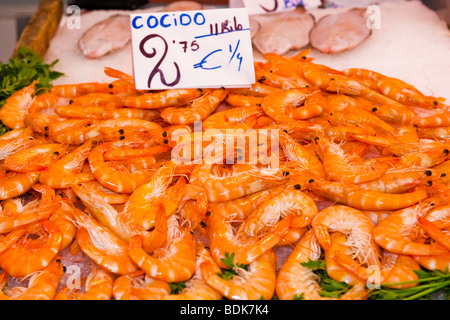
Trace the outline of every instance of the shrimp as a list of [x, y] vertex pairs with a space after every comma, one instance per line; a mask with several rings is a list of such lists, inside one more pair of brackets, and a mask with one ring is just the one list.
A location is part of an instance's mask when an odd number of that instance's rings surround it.
[[39, 180], [40, 172], [29, 172], [23, 173], [11, 171], [7, 173], [5, 169], [0, 167], [0, 200], [10, 199], [24, 194], [30, 190]]
[[94, 176], [89, 172], [82, 173], [81, 170], [89, 154], [93, 148], [94, 144], [92, 140], [88, 140], [88, 141], [62, 157], [58, 160], [49, 166], [47, 171], [43, 172], [39, 177], [39, 182], [56, 189], [67, 188], [74, 184], [79, 184], [94, 180]]
[[222, 212], [214, 210], [210, 207], [210, 214], [207, 221], [206, 228], [206, 232], [208, 237], [210, 250], [211, 255], [221, 268], [229, 268], [221, 260], [228, 254], [233, 253], [235, 256], [235, 263], [248, 264], [254, 261], [279, 244], [288, 231], [291, 225], [293, 218], [292, 214], [282, 219], [273, 227], [267, 232], [253, 237], [249, 237], [242, 233], [235, 233], [234, 228], [231, 223], [234, 222]]
[[310, 174], [315, 177], [325, 178], [325, 173], [324, 168], [322, 162], [318, 159], [316, 155], [313, 151], [309, 150], [296, 141], [290, 136], [284, 132], [280, 132], [280, 145], [283, 153], [294, 167], [299, 169], [301, 171]]
[[56, 94], [48, 92], [44, 92], [35, 97], [29, 106], [28, 111], [30, 113], [37, 113], [41, 112], [46, 109], [53, 108], [58, 102], [59, 98]]
[[383, 77], [379, 79], [377, 84], [380, 91], [385, 95], [401, 103], [406, 104], [413, 104], [418, 105], [429, 108], [435, 108], [441, 104], [445, 99], [430, 96], [426, 96], [421, 92], [412, 86], [398, 79], [389, 77]]
[[81, 290], [71, 289], [69, 287], [65, 287], [58, 292], [54, 298], [54, 300], [111, 300], [113, 283], [114, 279], [112, 274], [108, 271], [100, 267], [94, 265], [84, 284], [84, 292], [81, 292]]
[[414, 119], [413, 122], [414, 125], [420, 128], [426, 128], [443, 127], [450, 126], [450, 116], [449, 111], [448, 111], [444, 109], [436, 109], [433, 115], [425, 116], [419, 116]]
[[173, 107], [178, 107], [189, 103], [207, 93], [200, 89], [174, 89], [170, 90], [166, 90], [154, 93], [149, 93], [133, 96], [126, 97], [123, 101], [124, 106], [133, 108], [152, 109], [159, 109]]
[[366, 210], [396, 210], [408, 207], [415, 204], [428, 197], [425, 190], [419, 190], [407, 193], [397, 194], [393, 194], [363, 189], [355, 185], [338, 182], [332, 182], [324, 180], [315, 180], [311, 179], [309, 185], [309, 186], [315, 193], [332, 201], [340, 203], [357, 209]]
[[24, 119], [32, 102], [34, 98], [35, 92], [35, 87], [38, 81], [33, 81], [31, 84], [17, 91], [10, 96], [0, 110], [0, 121], [7, 127], [11, 129], [17, 129], [26, 127]]
[[19, 151], [8, 156], [5, 160], [4, 165], [7, 169], [18, 172], [29, 172], [46, 170], [49, 166], [64, 155], [66, 151], [66, 146], [55, 143], [48, 143], [46, 144], [38, 144]]
[[250, 88], [233, 88], [229, 89], [230, 94], [229, 94], [228, 98], [230, 98], [232, 94], [233, 95], [244, 96], [263, 97], [271, 94], [280, 93], [282, 90], [272, 86], [263, 84], [259, 82], [254, 82], [256, 83], [252, 84]]
[[59, 207], [59, 203], [55, 202], [55, 195], [54, 190], [44, 185], [35, 185], [33, 189], [43, 194], [40, 199], [35, 199], [24, 205], [20, 198], [11, 198], [6, 201], [14, 202], [14, 208], [6, 207], [5, 203], [1, 204], [6, 208], [0, 212], [0, 233], [7, 233], [11, 231], [15, 228], [38, 222], [39, 220], [46, 219]]
[[419, 137], [425, 139], [450, 140], [450, 126], [446, 126], [444, 127], [437, 127], [423, 128], [419, 128], [417, 129]]
[[228, 93], [226, 96], [225, 101], [227, 104], [234, 108], [251, 108], [260, 107], [262, 103], [263, 99], [263, 97], [259, 97], [248, 95], [241, 95], [233, 93]]
[[[119, 108], [123, 107], [123, 103], [121, 98], [117, 96], [108, 93], [95, 92], [91, 93], [76, 97], [70, 100], [69, 101], [69, 106], [76, 107], [80, 106], [88, 108], [95, 106], [99, 107], [103, 107], [106, 109], [112, 109]], [[56, 108], [55, 111], [56, 113]]]
[[88, 189], [91, 193], [99, 195], [100, 197], [108, 203], [113, 205], [114, 204], [123, 204], [128, 200], [129, 196], [128, 194], [118, 193], [112, 191], [106, 188], [101, 184], [98, 182], [94, 180], [95, 181], [90, 181], [83, 184], [82, 185]]
[[[196, 271], [192, 278], [185, 282], [185, 287], [180, 293], [163, 296], [162, 300], [222, 300], [222, 295], [213, 288], [206, 283], [202, 276], [200, 265], [205, 261], [208, 261], [214, 264], [214, 262], [208, 250], [199, 242], [197, 250]], [[216, 267], [217, 272], [220, 273], [220, 268]]]
[[227, 91], [223, 89], [218, 89], [208, 92], [196, 99], [192, 101], [184, 107], [168, 107], [163, 110], [160, 115], [165, 121], [171, 124], [192, 124], [196, 121], [202, 121], [215, 111], [220, 104], [226, 98]]
[[[347, 206], [335, 205], [322, 210], [313, 220], [311, 224], [315, 235], [321, 246], [325, 251], [331, 253], [331, 258], [335, 259], [341, 265], [366, 281], [370, 274], [366, 268], [373, 265], [379, 266], [381, 255], [379, 248], [372, 238], [372, 232], [375, 227], [372, 221], [363, 212]], [[346, 245], [348, 253], [341, 250], [329, 251], [332, 246], [332, 240], [330, 236], [331, 232], [339, 232], [343, 234], [347, 237]]]
[[128, 171], [125, 167], [115, 167], [111, 162], [106, 162], [104, 158], [105, 153], [112, 148], [112, 143], [104, 143], [94, 148], [88, 155], [88, 159], [92, 174], [99, 183], [113, 192], [131, 194], [136, 188], [150, 180], [154, 173], [153, 171], [147, 170], [140, 170], [133, 172]]
[[[292, 300], [296, 297], [302, 297], [303, 300], [334, 300], [334, 298], [325, 298], [320, 295], [320, 287], [317, 281], [318, 277], [311, 269], [303, 266], [302, 263], [319, 260], [321, 256], [321, 248], [311, 229], [299, 241], [281, 268], [277, 276], [276, 285], [276, 294], [279, 300]], [[366, 298], [368, 293], [362, 282], [358, 282], [346, 293], [339, 299], [344, 300], [362, 300]]]
[[420, 255], [413, 256], [414, 260], [423, 267], [429, 270], [439, 270], [443, 272], [447, 273], [450, 268], [450, 254], [447, 250], [447, 253], [445, 253], [437, 255], [433, 255], [425, 256]]
[[280, 122], [289, 122], [293, 120], [304, 120], [314, 116], [320, 115], [322, 111], [311, 114], [309, 112], [304, 110], [307, 106], [302, 106], [307, 99], [312, 97], [310, 93], [305, 93], [304, 90], [298, 89], [290, 89], [277, 94], [271, 95], [264, 97], [261, 106], [265, 113], [274, 120]]
[[90, 82], [86, 83], [70, 84], [54, 85], [48, 92], [55, 94], [60, 97], [64, 97], [73, 98], [81, 96], [86, 94], [93, 93], [109, 93], [111, 88], [110, 88], [108, 83]]
[[170, 295], [171, 289], [167, 282], [149, 277], [143, 270], [140, 270], [135, 272], [124, 274], [118, 277], [113, 284], [113, 297], [117, 300], [158, 300], [167, 295]]
[[67, 247], [74, 241], [76, 235], [77, 229], [73, 221], [72, 210], [71, 206], [67, 204], [68, 199], [63, 199], [58, 197], [57, 200], [60, 206], [56, 211], [49, 216], [48, 220], [52, 222], [55, 226], [61, 232], [63, 236], [60, 251], [64, 250]]
[[137, 119], [141, 119], [151, 121], [159, 119], [159, 112], [152, 110], [145, 110], [134, 108], [114, 108], [99, 106], [80, 106], [71, 104], [73, 105], [59, 106], [55, 107], [55, 113], [63, 117], [75, 119], [97, 119], [101, 120], [123, 118]]
[[41, 144], [45, 142], [43, 139], [35, 139], [33, 136], [33, 131], [31, 127], [25, 127], [27, 128], [14, 129], [2, 135], [0, 141], [0, 160], [4, 160], [10, 155], [15, 153], [25, 148], [27, 148], [35, 144]]
[[407, 167], [421, 167], [430, 168], [435, 166], [447, 160], [449, 160], [450, 156], [450, 145], [442, 145], [432, 148], [427, 148], [427, 150], [408, 153], [400, 157], [399, 165], [403, 165]]
[[267, 228], [273, 227], [280, 219], [285, 217], [290, 214], [294, 214], [294, 219], [292, 225], [293, 228], [297, 229], [306, 227], [310, 225], [312, 219], [318, 214], [318, 210], [314, 200], [301, 191], [294, 189], [289, 190], [285, 190], [273, 196], [258, 206], [255, 211], [246, 218], [239, 228], [238, 232], [242, 232], [250, 237], [259, 234]]
[[399, 254], [419, 256], [428, 256], [432, 255], [445, 254], [447, 251], [439, 245], [435, 243], [425, 244], [418, 241], [423, 237], [421, 234], [421, 228], [417, 218], [425, 213], [431, 206], [424, 204], [418, 204], [394, 212], [387, 217], [377, 225], [373, 231], [373, 236], [376, 243], [381, 247], [393, 253]]
[[176, 214], [169, 217], [168, 223], [169, 235], [166, 243], [163, 247], [156, 249], [152, 255], [147, 254], [142, 247], [143, 241], [140, 235], [133, 236], [129, 244], [128, 254], [133, 261], [152, 278], [169, 282], [176, 282], [185, 281], [191, 278], [195, 272], [196, 264], [196, 243], [192, 235], [187, 230], [183, 230], [180, 226]]
[[151, 156], [163, 153], [171, 149], [169, 148], [171, 147], [159, 145], [155, 140], [151, 139], [146, 140], [136, 139], [129, 139], [125, 140], [115, 141], [110, 144], [111, 147], [104, 153], [104, 159], [108, 161], [115, 160], [126, 160], [139, 157]]
[[438, 175], [431, 170], [427, 170], [426, 168], [409, 169], [401, 167], [397, 169], [394, 168], [387, 171], [382, 176], [377, 179], [363, 183], [358, 183], [359, 187], [370, 190], [387, 193], [405, 193], [422, 184], [427, 181], [431, 181], [439, 179]]
[[249, 107], [245, 107], [235, 108], [215, 113], [209, 116], [202, 122], [202, 126], [203, 130], [213, 129], [222, 130], [230, 128], [235, 129], [241, 129], [246, 130], [250, 129], [254, 127], [256, 123], [257, 117], [263, 114], [261, 107], [257, 106], [251, 106]]
[[207, 191], [208, 201], [213, 202], [221, 202], [235, 199], [279, 185], [282, 178], [276, 176], [271, 172], [266, 173], [264, 168], [255, 167], [250, 168], [247, 170], [236, 172], [222, 176], [218, 172], [214, 170], [215, 167], [213, 161], [205, 161], [205, 164], [200, 164], [195, 167], [190, 177], [190, 184], [201, 186]]
[[60, 258], [56, 258], [45, 268], [41, 271], [35, 273], [30, 277], [27, 288], [17, 287], [10, 289], [6, 287], [7, 283], [7, 274], [5, 273], [1, 274], [0, 287], [0, 300], [52, 300], [55, 296], [59, 283], [64, 273], [62, 264]]
[[0, 267], [13, 277], [23, 277], [33, 272], [42, 270], [52, 262], [59, 252], [62, 244], [62, 234], [54, 224], [48, 220], [43, 220], [27, 227], [27, 232], [16, 242], [4, 252], [0, 254]]
[[323, 164], [324, 170], [329, 180], [347, 183], [360, 183], [370, 181], [381, 177], [389, 167], [390, 164], [389, 159], [382, 158], [382, 160], [373, 159], [364, 161], [355, 154], [347, 155], [341, 147], [325, 137], [321, 136], [314, 139], [315, 144], [317, 147], [317, 152]]
[[[382, 285], [389, 288], [399, 289], [415, 287], [419, 282], [412, 282], [419, 279], [419, 276], [413, 271], [418, 271], [421, 269], [420, 266], [411, 256], [394, 254], [385, 250], [382, 255], [381, 267]], [[394, 284], [397, 283], [402, 283], [405, 282], [404, 284]]]
[[94, 219], [88, 216], [73, 206], [72, 207], [72, 213], [78, 228], [76, 237], [81, 250], [96, 263], [104, 268], [114, 274], [122, 274], [137, 271], [138, 267], [134, 263], [129, 257], [127, 253], [128, 243], [121, 239], [108, 229]]
[[223, 279], [217, 272], [212, 260], [206, 260], [200, 264], [201, 275], [205, 282], [225, 297], [232, 300], [255, 300], [262, 299], [267, 300], [271, 299], [275, 291], [276, 274], [275, 269], [275, 256], [273, 251], [269, 251], [253, 262], [249, 264], [247, 269], [235, 266], [234, 271], [238, 274], [229, 280]]

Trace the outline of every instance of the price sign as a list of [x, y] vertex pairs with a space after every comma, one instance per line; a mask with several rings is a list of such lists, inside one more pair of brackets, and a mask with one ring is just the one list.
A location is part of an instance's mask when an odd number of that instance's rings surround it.
[[130, 18], [132, 34], [133, 65], [136, 88], [140, 90], [157, 89], [190, 88], [248, 87], [255, 82], [253, 54], [249, 23], [248, 12], [244, 7], [233, 9], [221, 9], [194, 11], [184, 11], [142, 14], [131, 14]]
[[303, 6], [306, 8], [317, 7], [322, 4], [320, 0], [243, 0], [243, 3], [248, 10], [250, 15], [259, 14], [277, 13], [292, 10], [298, 6]]

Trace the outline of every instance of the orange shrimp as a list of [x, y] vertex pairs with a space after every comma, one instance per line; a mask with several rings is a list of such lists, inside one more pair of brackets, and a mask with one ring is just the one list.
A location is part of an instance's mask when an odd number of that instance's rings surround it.
[[292, 189], [290, 190], [285, 190], [277, 194], [265, 201], [257, 207], [255, 211], [249, 215], [241, 225], [237, 233], [242, 232], [249, 236], [255, 236], [268, 228], [272, 228], [279, 220], [290, 214], [294, 214], [294, 219], [292, 225], [293, 228], [297, 229], [309, 226], [313, 218], [318, 214], [318, 210], [314, 200], [300, 190]]
[[82, 106], [88, 108], [94, 106], [98, 106], [103, 107], [106, 109], [110, 109], [119, 108], [123, 107], [123, 103], [121, 98], [117, 96], [106, 93], [97, 92], [93, 92], [80, 96], [76, 97], [70, 100], [69, 101], [69, 105], [75, 107]]
[[429, 108], [435, 108], [441, 104], [446, 99], [429, 96], [426, 96], [421, 92], [412, 86], [398, 79], [389, 77], [382, 77], [377, 84], [380, 91], [385, 95], [401, 103], [406, 104], [414, 104]]
[[281, 89], [276, 88], [272, 86], [266, 85], [259, 82], [254, 82], [256, 83], [252, 84], [250, 88], [233, 88], [229, 89], [230, 94], [228, 98], [232, 95], [244, 96], [263, 97], [272, 94], [278, 93], [282, 91]]
[[[334, 300], [337, 298], [325, 298], [320, 295], [320, 287], [317, 281], [317, 277], [310, 268], [305, 267], [301, 264], [311, 261], [317, 261], [321, 256], [321, 248], [311, 229], [304, 235], [296, 245], [294, 249], [290, 254], [278, 273], [276, 283], [276, 294], [279, 300], [292, 300], [296, 297], [302, 297], [303, 300]], [[342, 300], [362, 300], [366, 298], [368, 293], [363, 282], [358, 282], [346, 293], [339, 298]]]
[[3, 270], [14, 277], [23, 277], [33, 272], [42, 270], [50, 264], [59, 252], [62, 244], [62, 234], [53, 223], [48, 220], [42, 220], [41, 222], [27, 227], [27, 231], [25, 235], [0, 255], [0, 265]]
[[149, 277], [143, 270], [140, 270], [135, 272], [124, 274], [119, 277], [114, 281], [113, 288], [113, 297], [117, 300], [158, 300], [165, 296], [170, 295], [171, 289], [167, 282]]
[[31, 113], [36, 113], [41, 112], [46, 109], [52, 108], [58, 103], [59, 99], [59, 98], [56, 94], [48, 92], [44, 92], [35, 97], [29, 107], [28, 112]]
[[62, 263], [60, 258], [56, 258], [45, 268], [41, 272], [37, 272], [30, 277], [27, 288], [17, 287], [10, 289], [6, 286], [7, 282], [7, 274], [5, 273], [1, 274], [0, 287], [0, 300], [51, 300], [55, 297], [58, 286], [64, 272]]
[[196, 121], [201, 121], [205, 119], [216, 110], [218, 106], [222, 103], [226, 96], [227, 91], [223, 89], [217, 89], [210, 92], [208, 92], [184, 106], [180, 107], [168, 107], [163, 110], [160, 115], [165, 121], [171, 124], [192, 124]]
[[81, 96], [90, 93], [109, 93], [111, 88], [110, 88], [108, 83], [88, 82], [89, 83], [67, 84], [55, 85], [48, 91], [61, 97], [66, 97], [73, 98]]
[[446, 140], [450, 140], [450, 126], [446, 126], [442, 127], [438, 127], [420, 128], [417, 129], [419, 137], [423, 139], [429, 139]]
[[6, 206], [4, 202], [2, 204], [5, 208], [0, 214], [0, 233], [7, 233], [13, 230], [14, 228], [38, 222], [39, 220], [46, 219], [61, 205], [53, 200], [55, 200], [55, 195], [54, 190], [44, 185], [34, 185], [33, 189], [43, 194], [40, 199], [35, 199], [24, 205], [20, 198], [11, 198], [6, 201], [13, 202], [14, 208]]
[[166, 90], [154, 93], [148, 93], [135, 96], [126, 97], [123, 101], [124, 106], [133, 108], [152, 109], [157, 109], [173, 107], [178, 107], [189, 103], [207, 93], [200, 89], [174, 89], [170, 90]]
[[311, 114], [303, 109], [308, 107], [306, 105], [303, 107], [302, 106], [308, 98], [312, 97], [310, 93], [307, 93], [300, 89], [293, 89], [289, 90], [286, 90], [280, 93], [264, 97], [261, 106], [265, 113], [275, 121], [284, 122], [289, 122], [293, 120], [304, 120], [320, 114], [323, 111], [321, 110], [315, 114]]
[[140, 170], [133, 172], [128, 171], [125, 167], [116, 167], [110, 162], [105, 161], [104, 154], [111, 149], [112, 145], [111, 143], [104, 143], [96, 147], [89, 153], [88, 158], [92, 174], [98, 182], [108, 189], [117, 193], [124, 193], [131, 194], [136, 188], [150, 180], [154, 173], [153, 171], [147, 170]]
[[110, 147], [104, 154], [104, 159], [108, 161], [115, 160], [128, 160], [132, 158], [151, 156], [161, 154], [171, 149], [169, 148], [171, 147], [159, 145], [154, 139], [141, 140], [143, 139], [123, 139], [125, 140], [115, 141], [110, 143]]
[[8, 156], [5, 160], [4, 164], [7, 169], [18, 172], [29, 172], [46, 170], [49, 166], [64, 155], [66, 151], [66, 146], [61, 144], [51, 143], [46, 144], [41, 144], [35, 145], [19, 151], [15, 153]]
[[263, 114], [261, 107], [257, 106], [251, 106], [249, 107], [245, 107], [235, 108], [215, 113], [207, 117], [202, 123], [202, 129], [205, 130], [211, 129], [222, 130], [229, 128], [232, 129], [241, 129], [246, 130], [250, 129], [254, 127], [256, 123], [257, 117]]
[[291, 225], [293, 218], [292, 214], [282, 219], [266, 233], [260, 234], [253, 237], [249, 237], [242, 233], [236, 233], [232, 224], [233, 221], [222, 212], [214, 210], [210, 207], [210, 212], [206, 225], [206, 230], [209, 242], [210, 252], [216, 262], [222, 268], [228, 268], [221, 260], [228, 254], [235, 254], [235, 263], [248, 264], [254, 261], [280, 243], [280, 242], [288, 231]]
[[25, 117], [24, 121], [25, 125], [31, 128], [34, 132], [43, 136], [46, 138], [49, 138], [49, 130], [51, 126], [57, 122], [64, 121], [67, 119], [56, 115], [49, 114], [37, 113], [28, 113]]
[[88, 216], [73, 206], [72, 207], [72, 213], [74, 217], [76, 225], [78, 226], [77, 235], [77, 241], [82, 251], [95, 262], [107, 270], [114, 274], [122, 274], [137, 271], [138, 267], [134, 263], [129, 257], [127, 253], [128, 243], [121, 239], [108, 229], [94, 219]]
[[141, 119], [151, 121], [159, 119], [159, 112], [152, 110], [145, 110], [134, 108], [112, 108], [100, 106], [85, 106], [69, 105], [67, 106], [59, 106], [55, 107], [55, 113], [63, 117], [71, 118], [76, 119], [97, 119], [101, 120], [123, 118], [137, 119]]
[[78, 147], [71, 152], [65, 155], [48, 167], [48, 170], [42, 173], [39, 178], [39, 182], [56, 189], [67, 188], [74, 184], [79, 184], [96, 179], [90, 172], [82, 173], [81, 170], [89, 154], [93, 148], [94, 142], [90, 140]]
[[213, 202], [221, 202], [235, 199], [276, 186], [280, 184], [282, 177], [278, 177], [271, 172], [265, 174], [265, 169], [256, 167], [226, 175], [221, 177], [220, 173], [214, 170], [214, 164], [208, 161], [203, 164], [200, 164], [195, 167], [190, 177], [190, 183], [196, 185], [203, 187], [207, 191], [208, 201]]
[[420, 233], [421, 228], [417, 218], [425, 213], [431, 206], [424, 204], [418, 204], [394, 212], [387, 217], [377, 225], [373, 231], [373, 237], [377, 244], [392, 253], [419, 256], [428, 256], [432, 255], [445, 254], [446, 250], [435, 243], [425, 244], [418, 241], [424, 236]]
[[[222, 295], [212, 287], [208, 285], [205, 281], [202, 276], [201, 269], [201, 264], [205, 261], [212, 262], [210, 263], [215, 264], [208, 250], [199, 242], [197, 251], [196, 270], [192, 278], [185, 282], [185, 287], [180, 293], [163, 296], [162, 300], [222, 300]], [[216, 267], [217, 272], [220, 273], [220, 268]]]
[[241, 95], [233, 93], [228, 93], [226, 96], [225, 101], [227, 104], [234, 108], [240, 108], [257, 107], [261, 106], [264, 97], [260, 97], [248, 95]]
[[202, 277], [206, 283], [225, 297], [232, 300], [256, 300], [260, 299], [269, 300], [271, 299], [275, 291], [276, 274], [275, 269], [275, 256], [273, 251], [269, 251], [248, 265], [248, 271], [240, 267], [235, 267], [234, 271], [238, 274], [228, 281], [219, 276], [214, 265], [212, 260], [206, 260], [200, 264], [200, 268]]
[[[413, 282], [414, 280], [418, 280], [419, 276], [413, 271], [418, 271], [421, 269], [420, 266], [411, 256], [394, 254], [388, 251], [384, 251], [382, 256], [381, 267], [382, 285], [389, 288], [399, 289], [408, 288], [414, 287], [418, 285], [418, 282]], [[404, 284], [394, 284], [397, 283], [402, 283], [405, 282]]]
[[33, 131], [31, 127], [25, 127], [27, 128], [14, 129], [2, 135], [0, 141], [0, 160], [4, 160], [10, 155], [22, 149], [27, 148], [35, 144], [41, 144], [45, 142], [43, 139], [35, 139], [33, 136]]
[[348, 206], [363, 210], [395, 210], [408, 207], [417, 203], [418, 202], [427, 198], [427, 193], [423, 190], [419, 190], [407, 193], [397, 194], [392, 194], [376, 191], [366, 190], [355, 185], [337, 182], [332, 182], [324, 180], [315, 180], [311, 179], [309, 186], [315, 193], [332, 201], [347, 205]]
[[10, 199], [24, 194], [30, 190], [39, 180], [40, 172], [30, 172], [24, 173], [16, 172], [12, 171], [8, 172], [2, 167], [0, 169], [0, 200]]
[[317, 136], [314, 140], [317, 152], [323, 164], [325, 172], [329, 180], [347, 183], [360, 183], [370, 181], [381, 177], [389, 167], [392, 161], [391, 159], [380, 158], [383, 160], [375, 159], [363, 161], [361, 158], [354, 154], [349, 155], [345, 153], [343, 149], [337, 144], [323, 136]]
[[100, 267], [94, 265], [84, 284], [84, 292], [81, 292], [81, 290], [71, 289], [69, 287], [65, 287], [58, 292], [54, 298], [54, 300], [111, 300], [113, 283], [114, 279], [112, 274], [108, 271]]
[[[379, 267], [381, 255], [379, 248], [372, 238], [372, 232], [375, 227], [372, 221], [365, 214], [360, 211], [347, 206], [338, 205], [329, 207], [321, 211], [313, 220], [311, 225], [315, 235], [320, 244], [325, 251], [330, 253], [332, 258], [337, 261], [341, 265], [358, 276], [365, 280], [370, 276], [370, 272], [367, 271], [367, 267], [375, 265]], [[345, 235], [347, 238], [346, 244], [348, 253], [337, 249], [333, 252], [328, 252], [332, 246], [332, 240], [330, 236], [331, 232], [339, 232]]]
[[176, 282], [185, 281], [191, 278], [195, 272], [196, 264], [196, 243], [192, 235], [187, 230], [183, 230], [179, 225], [176, 215], [173, 215], [168, 218], [169, 234], [166, 244], [162, 247], [155, 250], [152, 255], [147, 254], [142, 247], [143, 243], [142, 236], [136, 235], [131, 239], [128, 250], [128, 254], [133, 261], [152, 278], [169, 282]]
[[7, 127], [11, 129], [15, 129], [27, 127], [25, 126], [24, 119], [32, 102], [34, 98], [35, 92], [35, 87], [38, 81], [33, 81], [31, 84], [17, 91], [10, 96], [0, 110], [0, 121]]
[[128, 200], [129, 196], [128, 194], [118, 193], [112, 191], [104, 187], [103, 186], [103, 185], [98, 182], [94, 180], [95, 181], [90, 181], [83, 184], [82, 185], [87, 188], [90, 192], [98, 195], [109, 204], [123, 204]]

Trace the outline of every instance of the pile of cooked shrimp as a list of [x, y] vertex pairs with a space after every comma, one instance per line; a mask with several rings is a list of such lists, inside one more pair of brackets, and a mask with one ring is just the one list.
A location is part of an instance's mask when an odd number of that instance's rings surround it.
[[[0, 253], [0, 299], [275, 299], [332, 299], [321, 296], [318, 277], [307, 263], [324, 260], [329, 278], [347, 284], [350, 290], [335, 299], [365, 299], [377, 284], [398, 288], [415, 287], [419, 269], [447, 271], [450, 265], [450, 109], [441, 98], [427, 96], [403, 81], [364, 69], [337, 70], [314, 63], [306, 51], [289, 58], [267, 53], [264, 61], [255, 63], [256, 81], [250, 88], [136, 90], [132, 77], [117, 70], [105, 67], [105, 73], [115, 80], [108, 83], [85, 83], [54, 86], [46, 92], [36, 92], [34, 83], [12, 95], [0, 111], [0, 120], [11, 130], [0, 137], [1, 176]], [[77, 260], [90, 267], [82, 272], [74, 272]], [[206, 153], [211, 144], [229, 147]], [[194, 129], [200, 122], [201, 132]]]

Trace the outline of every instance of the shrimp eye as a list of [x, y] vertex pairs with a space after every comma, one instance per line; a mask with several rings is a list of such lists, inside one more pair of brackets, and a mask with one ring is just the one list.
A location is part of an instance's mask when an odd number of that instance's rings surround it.
[[438, 101], [434, 100], [436, 101], [433, 101], [433, 104], [437, 106], [438, 105]]
[[63, 271], [65, 274], [66, 270], [66, 267], [64, 265], [63, 267]]
[[434, 206], [435, 204], [434, 203], [430, 203], [430, 206]]
[[44, 131], [48, 131], [49, 129], [48, 125], [47, 127], [46, 125], [44, 128]]
[[439, 176], [441, 177], [445, 177], [446, 175], [446, 173], [443, 173]]
[[163, 137], [167, 137], [167, 135], [168, 135], [166, 131], [165, 130], [162, 134]]
[[433, 173], [429, 170], [426, 170], [425, 173], [426, 176], [431, 176], [432, 174]]
[[164, 139], [163, 141], [166, 145], [168, 143], [168, 139]]
[[109, 84], [108, 87], [109, 88], [113, 89], [112, 88], [114, 87], [113, 84]]
[[53, 153], [54, 156], [58, 156], [61, 154], [57, 151]]
[[309, 183], [313, 183], [314, 181], [314, 179], [311, 179], [307, 182]]
[[448, 155], [450, 151], [447, 149], [445, 149], [443, 150], [444, 154]]
[[432, 181], [428, 181], [427, 184], [428, 186], [432, 186]]
[[119, 129], [118, 133], [119, 132], [122, 136], [124, 133], [124, 129]]
[[373, 109], [372, 107], [372, 111], [375, 112], [378, 110], [375, 106]]
[[330, 80], [335, 80], [335, 78], [330, 78]]
[[301, 189], [301, 185], [300, 184], [296, 184], [295, 186], [294, 184], [294, 188], [298, 190]]
[[267, 77], [263, 76], [257, 81], [261, 83], [265, 81], [267, 79], [265, 78]]
[[204, 91], [200, 88], [196, 90], [200, 91], [198, 92], [202, 92]]
[[57, 263], [61, 263], [61, 258], [60, 260], [59, 258], [55, 260]]
[[73, 100], [71, 100], [70, 99], [69, 104], [72, 104], [73, 102]]
[[288, 171], [284, 171], [283, 174], [283, 176], [288, 176], [289, 174], [289, 172]]
[[255, 105], [261, 107], [261, 104], [257, 104]]
[[205, 222], [201, 221], [200, 224], [201, 227], [203, 228], [207, 227], [206, 226]]
[[209, 210], [207, 213], [206, 211], [206, 216], [210, 216], [211, 214], [211, 212]]

